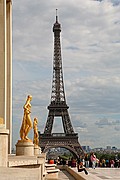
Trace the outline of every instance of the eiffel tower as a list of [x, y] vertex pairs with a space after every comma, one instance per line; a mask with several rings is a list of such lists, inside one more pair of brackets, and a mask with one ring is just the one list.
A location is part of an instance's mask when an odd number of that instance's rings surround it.
[[[64, 88], [63, 75], [62, 66], [61, 49], [60, 38], [61, 26], [59, 22], [58, 23], [57, 8], [56, 11], [56, 21], [53, 26], [54, 40], [54, 49], [53, 68], [53, 76], [52, 85], [51, 102], [48, 108], [49, 111], [46, 124], [44, 131], [44, 132], [42, 135], [39, 131], [39, 138], [40, 146], [43, 152], [45, 152], [49, 149], [55, 147], [63, 147], [71, 151], [77, 158], [82, 154], [84, 153], [83, 150], [78, 141], [78, 134], [74, 132], [73, 126], [72, 126], [70, 118], [68, 111], [69, 106], [66, 103], [65, 93]], [[55, 116], [56, 117], [61, 117], [63, 125], [64, 133], [52, 133], [52, 130]]]

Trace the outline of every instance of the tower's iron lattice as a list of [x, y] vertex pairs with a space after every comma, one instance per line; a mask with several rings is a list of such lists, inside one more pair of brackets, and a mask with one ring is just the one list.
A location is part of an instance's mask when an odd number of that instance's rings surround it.
[[[71, 151], [78, 157], [83, 153], [82, 147], [80, 145], [78, 141], [78, 134], [74, 132], [73, 126], [72, 126], [70, 118], [68, 111], [68, 106], [66, 103], [65, 93], [64, 88], [63, 75], [62, 64], [61, 49], [60, 38], [61, 26], [59, 22], [58, 21], [58, 17], [56, 13], [56, 21], [53, 26], [54, 40], [54, 49], [53, 68], [53, 76], [52, 85], [51, 102], [48, 108], [49, 111], [47, 121], [45, 126], [44, 133], [42, 134], [39, 133], [40, 147], [41, 147], [43, 152], [46, 152], [49, 148], [56, 147], [64, 147], [70, 150]], [[52, 133], [52, 130], [55, 116], [56, 117], [61, 117], [63, 125], [64, 133]]]

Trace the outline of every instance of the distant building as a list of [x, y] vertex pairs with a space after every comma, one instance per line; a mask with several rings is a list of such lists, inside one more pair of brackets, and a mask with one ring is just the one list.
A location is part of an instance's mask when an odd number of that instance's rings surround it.
[[90, 152], [91, 148], [88, 146], [82, 146], [82, 147], [85, 152]]
[[112, 146], [112, 150], [116, 150], [118, 149], [114, 146], [113, 148]]
[[111, 150], [111, 146], [106, 146], [106, 150]]

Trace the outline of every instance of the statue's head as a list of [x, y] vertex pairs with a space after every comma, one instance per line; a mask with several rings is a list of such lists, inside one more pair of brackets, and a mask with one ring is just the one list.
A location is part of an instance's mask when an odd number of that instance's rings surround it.
[[38, 122], [38, 120], [35, 116], [34, 121], [36, 121], [37, 124]]
[[32, 95], [28, 95], [28, 99], [32, 100]]

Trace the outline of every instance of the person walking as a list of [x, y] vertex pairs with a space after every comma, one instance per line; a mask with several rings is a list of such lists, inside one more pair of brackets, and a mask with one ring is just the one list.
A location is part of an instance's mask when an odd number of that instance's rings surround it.
[[89, 159], [88, 154], [85, 154], [85, 167], [88, 168], [89, 168]]
[[90, 157], [90, 159], [92, 163], [92, 168], [95, 169], [96, 165], [96, 156], [93, 152]]
[[115, 161], [112, 159], [110, 160], [111, 168], [114, 168]]

